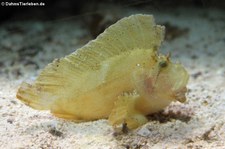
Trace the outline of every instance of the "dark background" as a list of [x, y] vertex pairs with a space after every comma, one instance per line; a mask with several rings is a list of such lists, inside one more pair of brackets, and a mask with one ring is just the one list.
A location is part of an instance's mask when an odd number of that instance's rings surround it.
[[[141, 8], [146, 6], [150, 6], [155, 9], [163, 10], [165, 8], [173, 8], [175, 9], [180, 6], [190, 7], [207, 8], [214, 8], [225, 9], [225, 0], [85, 0], [81, 1], [71, 0], [50, 0], [46, 1], [42, 0], [42, 1], [33, 0], [32, 2], [44, 2], [45, 6], [8, 6], [0, 6], [0, 23], [5, 22], [3, 21], [20, 20], [34, 19], [49, 20], [62, 19], [66, 17], [74, 16], [91, 12], [93, 13], [98, 10], [96, 8], [99, 3], [113, 4], [117, 4], [123, 7], [130, 7]], [[24, 2], [28, 2], [30, 1], [18, 0], [19, 1], [11, 0], [12, 1], [4, 0], [0, 1], [3, 2], [16, 2], [20, 1]]]

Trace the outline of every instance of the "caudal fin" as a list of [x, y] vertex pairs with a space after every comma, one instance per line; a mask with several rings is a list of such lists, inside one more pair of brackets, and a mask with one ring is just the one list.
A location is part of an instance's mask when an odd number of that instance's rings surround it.
[[[40, 93], [40, 91], [38, 87], [34, 86], [24, 82], [24, 84], [23, 82], [18, 90], [16, 97], [24, 103], [29, 106], [35, 109], [42, 110], [48, 110], [50, 107], [50, 100], [45, 100], [45, 102], [42, 101], [44, 101], [43, 98], [44, 97], [43, 93]], [[47, 97], [46, 95], [45, 98]]]

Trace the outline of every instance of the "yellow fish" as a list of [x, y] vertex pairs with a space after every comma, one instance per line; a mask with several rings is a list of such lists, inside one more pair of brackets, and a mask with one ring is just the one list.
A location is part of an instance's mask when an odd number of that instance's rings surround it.
[[116, 127], [126, 123], [128, 128], [132, 129], [147, 123], [146, 115], [156, 112], [167, 106], [173, 101], [185, 102], [186, 85], [189, 77], [187, 72], [181, 64], [171, 62], [168, 56], [159, 55], [157, 52], [164, 38], [164, 26], [156, 25], [152, 15], [146, 15], [138, 14], [127, 17], [120, 20], [116, 23], [108, 28], [94, 40], [64, 58], [58, 59], [47, 65], [37, 78], [33, 84], [22, 83], [17, 92], [17, 98], [32, 108], [40, 110], [49, 110], [56, 116], [62, 118], [78, 121], [88, 121], [105, 118], [108, 118], [110, 124]]

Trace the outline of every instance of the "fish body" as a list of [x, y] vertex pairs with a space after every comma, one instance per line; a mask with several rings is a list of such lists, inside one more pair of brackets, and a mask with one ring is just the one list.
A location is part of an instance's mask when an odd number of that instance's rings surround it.
[[164, 26], [155, 25], [153, 16], [149, 15], [136, 14], [122, 19], [107, 29], [95, 39], [73, 53], [63, 58], [56, 60], [48, 65], [40, 74], [33, 84], [22, 83], [17, 93], [17, 98], [32, 108], [40, 110], [50, 110], [55, 116], [76, 121], [89, 121], [104, 118], [108, 118], [111, 125], [116, 126], [126, 123], [129, 128], [135, 128], [147, 122], [145, 115], [153, 113], [161, 110], [172, 102], [177, 100], [181, 102], [185, 101], [186, 86], [188, 79], [188, 74], [181, 64], [171, 62], [168, 56], [159, 55], [157, 51], [159, 48], [164, 37]]

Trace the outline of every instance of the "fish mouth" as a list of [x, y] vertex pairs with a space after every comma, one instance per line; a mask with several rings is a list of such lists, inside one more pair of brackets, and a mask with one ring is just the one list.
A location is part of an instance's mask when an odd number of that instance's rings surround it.
[[180, 89], [175, 91], [174, 94], [174, 98], [178, 101], [182, 103], [184, 103], [186, 100], [186, 96], [185, 95], [187, 91], [187, 89], [188, 88], [184, 87]]

